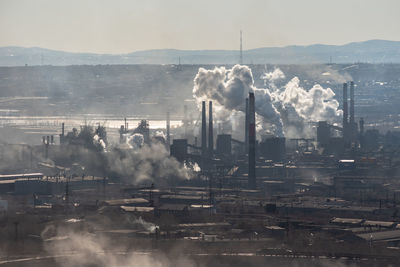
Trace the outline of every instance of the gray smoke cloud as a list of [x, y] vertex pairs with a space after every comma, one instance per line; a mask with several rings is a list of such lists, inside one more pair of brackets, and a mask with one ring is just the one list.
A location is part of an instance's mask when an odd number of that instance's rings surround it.
[[169, 156], [169, 154], [164, 145], [160, 143], [152, 143], [148, 145], [146, 144], [139, 148], [131, 149], [122, 148], [118, 147], [107, 153], [106, 154], [109, 170], [118, 176], [122, 177], [132, 184], [136, 184], [144, 182], [155, 182], [159, 184], [166, 184], [168, 181], [176, 179], [191, 179], [191, 172], [174, 158]]
[[136, 133], [131, 135], [129, 134], [124, 134], [123, 137], [124, 138], [126, 143], [130, 148], [137, 149], [141, 148], [144, 144], [144, 137], [142, 134]]
[[196, 266], [194, 262], [180, 254], [174, 255], [170, 257], [162, 252], [139, 251], [124, 245], [120, 242], [116, 242], [104, 236], [83, 231], [76, 232], [66, 228], [55, 228], [56, 235], [52, 239], [55, 241], [47, 241], [44, 246], [49, 255], [53, 256], [56, 262], [57, 266], [67, 267], [78, 266], [123, 267], [144, 267], [161, 266], [165, 267], [174, 266], [189, 266], [187, 267]]
[[[310, 129], [307, 123], [325, 120], [332, 122], [338, 122], [343, 112], [338, 109], [339, 105], [338, 101], [334, 99], [335, 93], [329, 88], [324, 88], [318, 84], [314, 85], [311, 89], [307, 90], [300, 86], [300, 81], [298, 77], [292, 78], [286, 85], [279, 87], [275, 84], [286, 77], [278, 67], [271, 72], [267, 72], [260, 78], [264, 79], [266, 88], [258, 88], [254, 86], [254, 81], [251, 69], [247, 66], [235, 65], [231, 70], [224, 67], [217, 67], [212, 70], [208, 70], [200, 68], [194, 80], [193, 95], [200, 110], [201, 102], [210, 100], [214, 101], [214, 116], [217, 121], [232, 123], [234, 117], [238, 117], [237, 113], [243, 114], [245, 99], [250, 91], [255, 93], [256, 104], [257, 131], [259, 135], [270, 134], [277, 136], [297, 137], [310, 135]], [[238, 116], [242, 119], [243, 115]]]

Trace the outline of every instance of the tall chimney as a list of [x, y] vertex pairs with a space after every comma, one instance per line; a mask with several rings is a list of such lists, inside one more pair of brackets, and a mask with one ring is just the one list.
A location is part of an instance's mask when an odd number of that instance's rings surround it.
[[64, 136], [65, 132], [65, 127], [64, 129], [65, 125], [63, 121], [62, 126], [62, 131], [61, 135]]
[[362, 118], [360, 118], [359, 125], [360, 132], [359, 133], [359, 143], [361, 148], [364, 148], [364, 119]]
[[249, 137], [249, 100], [250, 99], [246, 98], [245, 111], [245, 149], [244, 153], [246, 154], [248, 153]]
[[206, 102], [204, 101], [202, 101], [202, 120], [201, 137], [201, 151], [203, 159], [206, 156], [207, 150], [206, 124]]
[[212, 105], [212, 101], [209, 101], [209, 126], [208, 124], [209, 130], [209, 134], [208, 139], [209, 137], [208, 146], [209, 154], [212, 158], [213, 154], [214, 147], [213, 127], [213, 122]]
[[348, 107], [347, 87], [347, 83], [343, 83], [343, 132], [346, 132], [347, 128], [348, 120]]
[[249, 128], [248, 132], [249, 138], [249, 142], [248, 147], [249, 145], [248, 162], [248, 185], [250, 189], [255, 189], [256, 187], [256, 176], [255, 155], [255, 145], [256, 141], [255, 124], [255, 102], [254, 93], [249, 93]]
[[354, 112], [354, 83], [352, 80], [350, 83], [350, 124], [352, 128], [354, 124], [355, 123]]
[[187, 110], [187, 105], [184, 105], [184, 123], [183, 121], [184, 125], [184, 139], [187, 139], [188, 125]]
[[170, 112], [167, 112], [166, 130], [167, 134], [167, 139], [166, 141], [167, 145], [167, 149], [169, 149], [170, 145]]

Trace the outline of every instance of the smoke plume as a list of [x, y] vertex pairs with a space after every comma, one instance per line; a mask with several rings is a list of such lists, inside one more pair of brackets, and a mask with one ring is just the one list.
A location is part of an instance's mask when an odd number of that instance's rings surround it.
[[256, 111], [259, 120], [258, 123], [265, 132], [270, 132], [278, 136], [283, 136], [282, 122], [278, 112], [272, 103], [272, 99], [269, 90], [265, 89], [257, 89], [254, 85], [254, 81], [252, 73], [248, 66], [235, 65], [231, 70], [224, 67], [217, 67], [212, 70], [208, 70], [200, 68], [194, 80], [194, 84], [193, 95], [200, 109], [202, 101], [212, 100], [214, 105], [214, 115], [217, 121], [224, 123], [230, 120], [230, 115], [234, 112], [239, 111], [243, 113], [245, 108], [244, 104], [249, 92], [254, 92], [256, 99]]
[[160, 143], [152, 143], [148, 145], [146, 144], [140, 148], [132, 149], [128, 149], [117, 147], [105, 154], [106, 156], [109, 169], [115, 176], [122, 177], [132, 184], [136, 184], [144, 182], [155, 182], [159, 184], [165, 184], [169, 181], [176, 180], [189, 179], [191, 175], [190, 171], [183, 166], [174, 158], [169, 156], [169, 154], [164, 145]]
[[193, 95], [200, 110], [202, 101], [214, 101], [214, 115], [217, 121], [221, 123], [232, 123], [234, 117], [242, 119], [243, 118], [245, 98], [248, 96], [248, 92], [254, 92], [255, 96], [257, 127], [257, 131], [259, 135], [272, 134], [276, 136], [299, 137], [309, 136], [310, 132], [310, 128], [307, 122], [316, 122], [322, 120], [333, 122], [339, 121], [342, 111], [338, 109], [339, 105], [338, 101], [334, 99], [335, 93], [329, 88], [324, 88], [318, 84], [314, 85], [311, 89], [307, 90], [300, 86], [300, 81], [298, 77], [294, 77], [285, 85], [280, 87], [275, 84], [286, 77], [284, 73], [278, 68], [265, 74], [260, 78], [264, 79], [266, 88], [255, 88], [254, 81], [251, 69], [247, 66], [235, 65], [231, 70], [224, 67], [217, 67], [212, 70], [208, 70], [200, 68], [194, 80], [194, 84]]
[[58, 266], [66, 267], [79, 266], [122, 267], [122, 266], [131, 267], [139, 267], [161, 266], [165, 267], [174, 266], [195, 266], [194, 262], [187, 258], [181, 255], [166, 255], [161, 252], [149, 252], [137, 251], [122, 244], [120, 241], [116, 242], [110, 239], [100, 235], [87, 232], [76, 232], [66, 229], [56, 229], [57, 233], [53, 241], [47, 241], [45, 245], [46, 250], [55, 260]]

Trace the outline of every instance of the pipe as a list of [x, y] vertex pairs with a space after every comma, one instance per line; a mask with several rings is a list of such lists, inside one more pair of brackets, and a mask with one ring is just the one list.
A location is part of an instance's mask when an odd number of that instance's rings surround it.
[[347, 89], [347, 83], [343, 83], [343, 129], [345, 130], [347, 129], [348, 119], [348, 102]]
[[245, 111], [245, 142], [244, 140], [245, 145], [245, 149], [244, 153], [247, 154], [248, 152], [249, 134], [249, 100], [250, 99], [246, 98]]
[[167, 144], [167, 148], [169, 151], [170, 143], [170, 114], [171, 113], [167, 112], [166, 130], [167, 134], [167, 138], [166, 142]]
[[187, 114], [188, 108], [187, 110], [187, 105], [184, 105], [184, 123], [183, 121], [184, 125], [184, 138], [187, 139], [188, 129], [188, 121]]
[[353, 126], [355, 122], [354, 113], [354, 83], [352, 80], [350, 83], [350, 125]]
[[201, 137], [202, 157], [204, 158], [206, 155], [207, 151], [207, 147], [206, 130], [206, 105], [205, 101], [202, 101], [202, 120]]
[[208, 139], [209, 137], [208, 146], [209, 154], [212, 158], [213, 154], [214, 147], [213, 127], [213, 122], [212, 105], [212, 101], [209, 101], [209, 135]]
[[250, 189], [256, 189], [256, 180], [255, 151], [256, 136], [255, 129], [255, 102], [254, 93], [249, 93], [249, 128], [248, 132], [249, 136], [249, 141], [248, 148], [249, 146], [248, 163], [248, 185]]
[[364, 134], [364, 119], [362, 118], [361, 117], [359, 123], [360, 131], [360, 135], [363, 136]]

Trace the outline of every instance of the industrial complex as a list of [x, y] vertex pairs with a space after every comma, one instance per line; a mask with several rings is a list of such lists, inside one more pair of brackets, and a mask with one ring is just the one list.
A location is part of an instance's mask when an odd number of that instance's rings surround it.
[[[150, 119], [132, 120], [126, 117], [114, 133], [117, 141], [112, 145], [107, 127], [100, 123], [67, 128], [63, 121], [57, 133], [43, 135], [39, 145], [15, 144], [1, 144], [0, 153], [8, 163], [0, 177], [0, 234], [4, 237], [0, 243], [0, 264], [4, 255], [12, 255], [13, 250], [18, 249], [21, 257], [29, 258], [33, 254], [45, 257], [47, 247], [57, 246], [81, 231], [108, 239], [111, 244], [117, 240], [136, 250], [168, 251], [177, 246], [184, 255], [211, 266], [211, 255], [230, 258], [242, 263], [249, 261], [257, 265], [271, 257], [296, 261], [302, 266], [301, 259], [335, 260], [339, 259], [356, 264], [372, 261], [380, 266], [396, 263], [400, 256], [400, 162], [397, 148], [400, 143], [400, 136], [395, 132], [381, 133], [375, 129], [365, 129], [366, 121], [356, 113], [357, 100], [355, 91], [361, 89], [354, 81], [343, 82], [341, 122], [325, 120], [310, 122], [311, 135], [287, 137], [260, 130], [260, 93], [249, 89], [239, 104], [244, 115], [235, 117], [234, 130], [221, 124], [220, 103], [213, 99], [201, 100], [197, 110], [189, 113], [187, 105], [182, 105], [182, 116], [176, 120], [177, 110], [169, 109], [162, 120], [164, 126], [152, 128]], [[12, 258], [4, 261], [11, 264]], [[171, 120], [177, 121], [172, 127]]]

